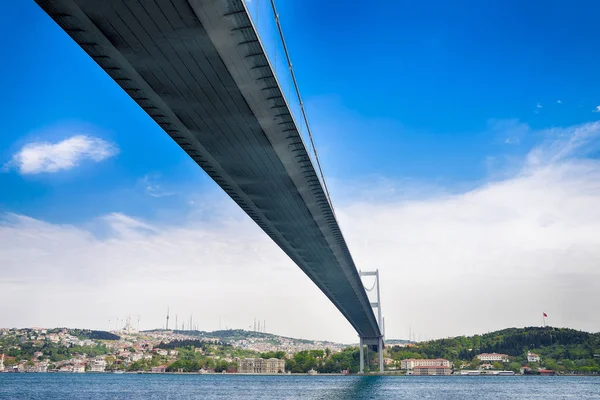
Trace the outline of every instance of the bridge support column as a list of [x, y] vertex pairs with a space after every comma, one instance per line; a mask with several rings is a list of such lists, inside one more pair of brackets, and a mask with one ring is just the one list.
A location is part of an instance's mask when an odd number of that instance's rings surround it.
[[368, 350], [371, 349], [374, 351], [377, 351], [378, 356], [378, 360], [379, 372], [384, 373], [383, 349], [384, 349], [384, 336], [376, 336], [374, 337], [359, 337], [360, 341], [360, 373], [364, 373], [365, 359], [364, 349], [367, 345], [367, 364], [369, 363]]
[[[360, 372], [364, 373], [364, 361], [363, 348], [366, 344], [367, 349], [371, 348], [378, 353], [378, 364], [380, 373], [384, 373], [384, 361], [383, 356], [385, 327], [385, 322], [382, 315], [381, 304], [379, 280], [379, 271], [359, 271], [359, 277], [368, 276], [375, 276], [375, 281], [373, 285], [369, 290], [365, 286], [366, 293], [376, 288], [376, 301], [370, 301], [370, 304], [373, 309], [377, 308], [378, 325], [380, 329], [380, 336], [371, 336], [373, 337], [363, 336], [360, 337]], [[367, 364], [370, 361], [367, 356]]]
[[362, 337], [360, 337], [360, 370], [360, 374], [363, 374], [364, 372], [364, 345]]
[[380, 373], [384, 373], [384, 369], [383, 350], [383, 336], [380, 336], [379, 339], [378, 349], [379, 367]]

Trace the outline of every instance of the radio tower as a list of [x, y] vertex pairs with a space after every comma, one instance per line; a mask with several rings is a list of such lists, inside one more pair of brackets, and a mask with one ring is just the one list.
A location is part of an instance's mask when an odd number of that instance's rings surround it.
[[166, 330], [170, 329], [168, 328], [169, 322], [169, 307], [167, 312], [166, 319]]

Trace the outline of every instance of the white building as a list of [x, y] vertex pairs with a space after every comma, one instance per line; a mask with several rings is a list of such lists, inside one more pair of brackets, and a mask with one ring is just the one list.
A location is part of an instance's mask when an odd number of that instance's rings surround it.
[[452, 363], [448, 360], [439, 358], [440, 359], [406, 359], [401, 361], [401, 369], [411, 370], [417, 367], [437, 367], [437, 366], [450, 368]]
[[509, 360], [509, 356], [505, 354], [497, 353], [483, 353], [476, 356], [479, 360], [483, 361], [492, 362], [500, 361], [501, 362], [508, 362]]
[[439, 366], [416, 366], [413, 370], [413, 375], [427, 375], [431, 376], [438, 375], [451, 375], [451, 369], [450, 367], [438, 365]]
[[60, 341], [60, 337], [56, 334], [52, 333], [54, 334], [49, 334], [45, 337], [49, 340], [54, 343], [58, 343]]
[[260, 358], [245, 358], [238, 361], [238, 373], [265, 373], [270, 374], [285, 373], [285, 361], [280, 359], [272, 358], [267, 360]]
[[130, 354], [129, 359], [131, 362], [135, 362], [140, 360], [144, 358], [144, 354], [140, 352], [138, 352]]
[[527, 357], [528, 362], [540, 362], [540, 356], [534, 353], [528, 352]]
[[75, 364], [73, 367], [73, 373], [84, 373], [85, 371], [85, 365], [83, 364]]
[[88, 361], [88, 370], [91, 372], [105, 372], [106, 365], [106, 361], [102, 358], [100, 357], [96, 357], [91, 359]]

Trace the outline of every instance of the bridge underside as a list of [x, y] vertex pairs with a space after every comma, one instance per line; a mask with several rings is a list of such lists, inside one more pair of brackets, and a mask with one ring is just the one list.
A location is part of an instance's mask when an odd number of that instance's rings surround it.
[[171, 137], [291, 258], [328, 297], [362, 337], [379, 337], [381, 333], [344, 238], [286, 101], [242, 0], [36, 0], [51, 18]]

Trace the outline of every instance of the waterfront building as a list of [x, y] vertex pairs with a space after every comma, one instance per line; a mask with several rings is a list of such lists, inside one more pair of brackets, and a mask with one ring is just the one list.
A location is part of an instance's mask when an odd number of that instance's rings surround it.
[[532, 371], [530, 367], [528, 366], [522, 366], [520, 369], [521, 376], [522, 375], [526, 375], [531, 374]]
[[90, 359], [88, 362], [88, 370], [91, 372], [105, 372], [106, 365], [106, 361], [101, 357], [97, 357]]
[[508, 362], [509, 360], [509, 356], [505, 354], [497, 353], [483, 353], [476, 356], [479, 360], [483, 361], [492, 362], [498, 361], [503, 362]]
[[527, 357], [528, 362], [540, 362], [540, 356], [534, 353], [528, 352]]
[[[34, 365], [28, 366], [24, 366], [24, 372], [37, 373], [41, 373], [48, 372], [48, 364], [44, 362], [40, 363], [35, 363]], [[20, 367], [19, 372], [23, 372]]]
[[238, 361], [238, 373], [261, 373], [270, 374], [285, 373], [285, 361], [275, 358], [271, 358], [267, 360], [260, 358], [245, 358]]
[[451, 368], [451, 362], [448, 360], [439, 358], [437, 359], [405, 359], [401, 361], [401, 369], [410, 370], [414, 369], [415, 367], [428, 366], [434, 367], [439, 366]]
[[417, 366], [413, 368], [413, 375], [427, 375], [431, 376], [440, 375], [451, 375], [451, 368], [446, 366]]
[[73, 373], [84, 373], [85, 371], [85, 364], [75, 364], [73, 367]]
[[161, 366], [152, 367], [151, 370], [152, 373], [165, 373], [166, 371], [167, 366], [165, 365], [159, 365]]

